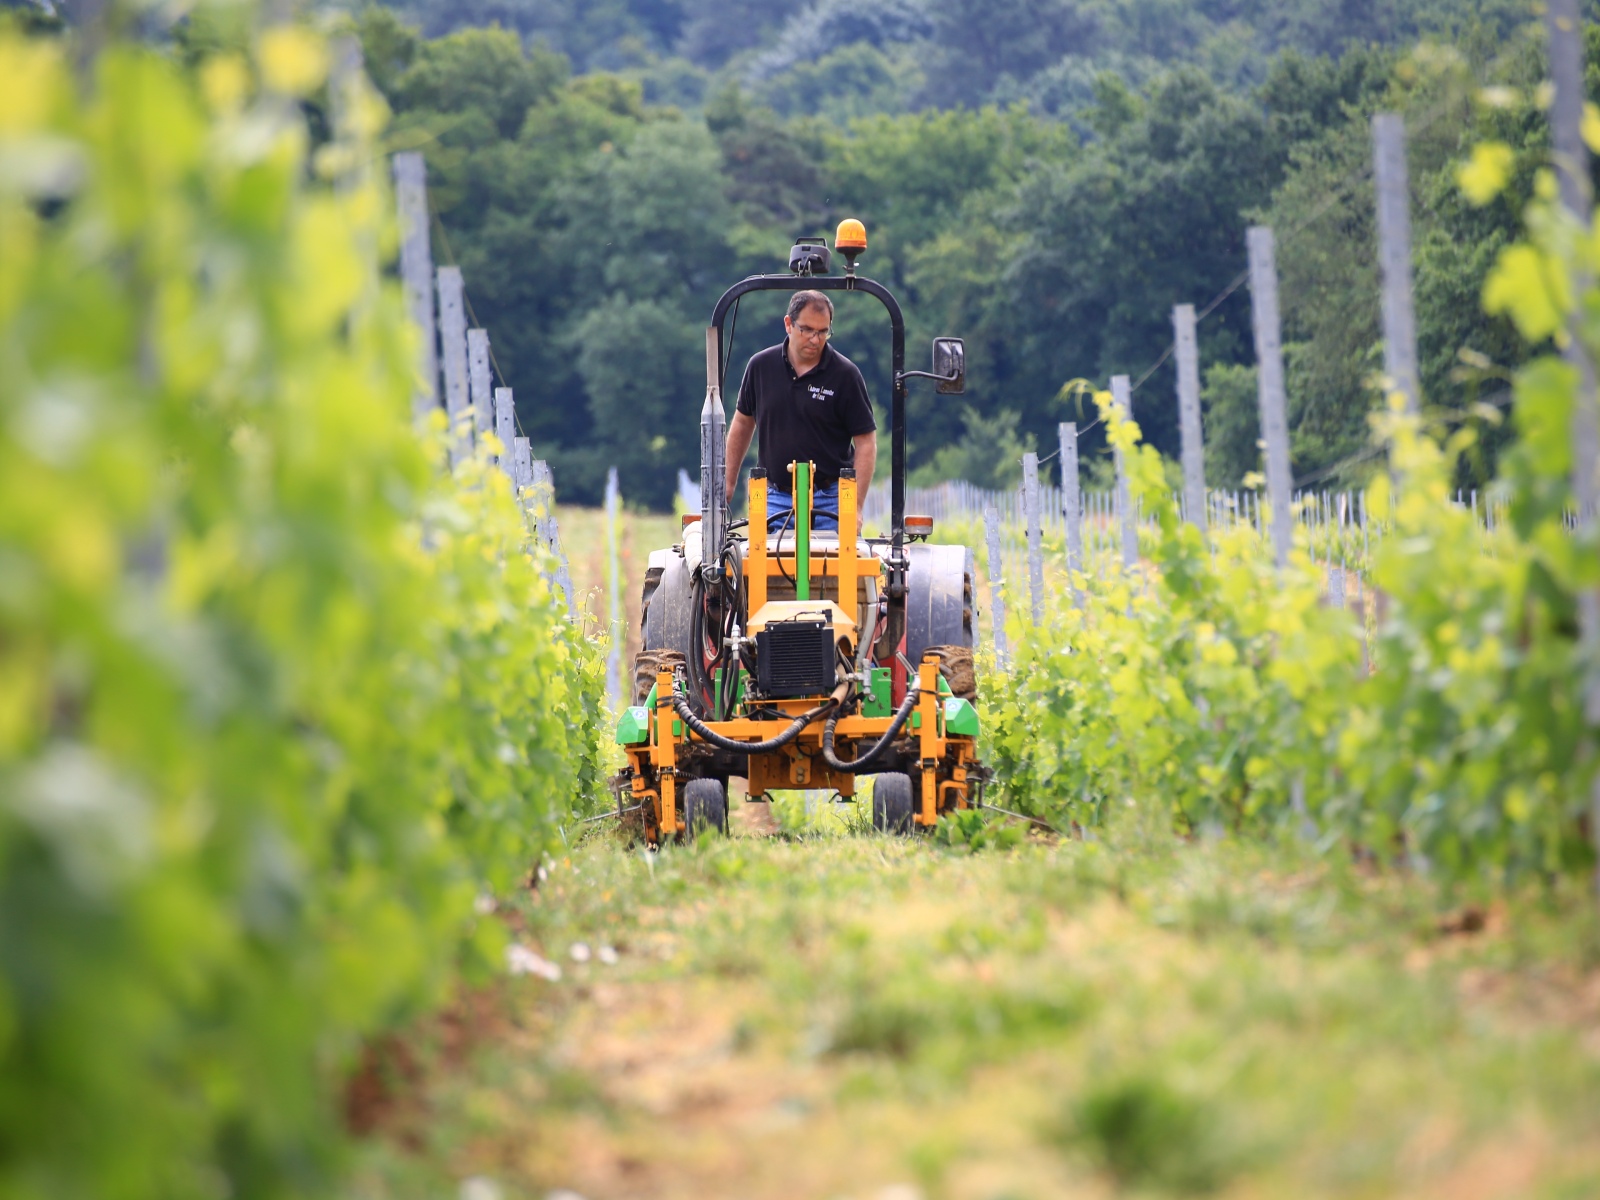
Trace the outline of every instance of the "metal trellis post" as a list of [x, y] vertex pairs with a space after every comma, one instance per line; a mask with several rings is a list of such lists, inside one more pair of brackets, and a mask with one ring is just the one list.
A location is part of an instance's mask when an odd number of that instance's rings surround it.
[[1185, 518], [1205, 532], [1207, 526], [1205, 496], [1203, 436], [1201, 416], [1195, 310], [1192, 305], [1184, 304], [1173, 308], [1177, 369], [1177, 381], [1180, 422]]
[[1265, 226], [1250, 227], [1247, 238], [1255, 347], [1258, 367], [1258, 396], [1262, 431], [1266, 446], [1266, 477], [1275, 565], [1281, 568], [1288, 564], [1293, 542], [1292, 487], [1273, 231]]
[[984, 519], [988, 566], [992, 636], [997, 668], [1003, 671], [1007, 669], [1008, 659], [1005, 626], [1004, 567], [1001, 546], [1001, 521], [998, 509], [991, 505], [984, 509]]
[[1023, 499], [1027, 552], [1031, 621], [1035, 629], [1043, 623], [1043, 602], [1042, 532], [1040, 526], [1040, 506], [1037, 453], [1028, 452], [1023, 455]]
[[1069, 585], [1075, 604], [1081, 607], [1083, 600], [1077, 581], [1083, 570], [1082, 523], [1082, 498], [1080, 486], [1076, 423], [1064, 422], [1058, 425], [1061, 488], [1066, 564], [1069, 574]]
[[[1114, 450], [1117, 516], [1120, 529], [1122, 566], [1130, 572], [1137, 566], [1139, 559], [1137, 517], [1134, 510], [1123, 451], [1118, 445]], [[1112, 376], [1111, 387], [1114, 401], [1125, 417], [1131, 417], [1131, 388], [1129, 375]]]
[[1419, 411], [1418, 360], [1414, 312], [1408, 177], [1403, 117], [1395, 113], [1377, 113], [1372, 120], [1379, 254], [1382, 277], [1382, 303], [1385, 373], [1392, 387], [1404, 395], [1407, 412]]
[[[1580, 230], [1589, 228], [1592, 203], [1588, 154], [1581, 130], [1585, 97], [1583, 33], [1578, 0], [1547, 0], [1546, 19], [1554, 94], [1550, 112], [1554, 151], [1562, 203]], [[1597, 403], [1595, 363], [1583, 338], [1583, 301], [1594, 284], [1589, 272], [1580, 268], [1573, 290], [1581, 301], [1568, 316], [1570, 337], [1563, 353], [1580, 378], [1572, 419], [1573, 468], [1572, 477], [1578, 537], [1589, 535], [1600, 516], [1600, 407]], [[1594, 665], [1600, 657], [1600, 590], [1589, 588], [1579, 593], [1580, 641], [1591, 672], [1585, 690], [1585, 710], [1591, 729], [1591, 747], [1597, 742], [1595, 726], [1600, 726], [1600, 670]], [[1596, 848], [1600, 850], [1600, 779], [1597, 775], [1590, 792], [1590, 829]], [[1597, 867], [1595, 886], [1600, 890], [1600, 871]]]

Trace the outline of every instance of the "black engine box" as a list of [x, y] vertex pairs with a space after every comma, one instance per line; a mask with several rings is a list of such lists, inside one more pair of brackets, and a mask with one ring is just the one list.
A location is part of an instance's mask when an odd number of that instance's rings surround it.
[[757, 688], [764, 697], [787, 698], [821, 695], [831, 692], [836, 685], [835, 642], [831, 623], [815, 621], [784, 621], [767, 626], [756, 634], [757, 668]]

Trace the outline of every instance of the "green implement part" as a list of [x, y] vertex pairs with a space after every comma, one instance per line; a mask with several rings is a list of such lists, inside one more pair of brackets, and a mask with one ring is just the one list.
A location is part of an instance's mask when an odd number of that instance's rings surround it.
[[868, 717], [887, 717], [893, 715], [894, 710], [891, 701], [891, 669], [886, 667], [873, 667], [871, 671], [871, 682], [869, 691], [862, 697], [862, 715]]
[[793, 493], [793, 506], [796, 516], [796, 564], [795, 583], [797, 600], [806, 601], [811, 600], [810, 591], [811, 476], [811, 463], [797, 461], [794, 465]]
[[946, 736], [964, 736], [977, 737], [979, 733], [979, 721], [975, 709], [971, 703], [962, 698], [951, 696], [943, 699]]
[[631, 706], [624, 710], [618, 724], [615, 741], [620, 745], [637, 745], [645, 743], [648, 739], [648, 708], [643, 706]]

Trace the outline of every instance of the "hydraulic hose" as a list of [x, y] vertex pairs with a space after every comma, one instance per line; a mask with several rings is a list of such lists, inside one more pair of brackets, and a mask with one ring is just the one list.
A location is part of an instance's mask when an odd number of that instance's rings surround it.
[[776, 751], [793, 742], [811, 722], [837, 708], [838, 702], [832, 698], [795, 718], [791, 724], [775, 737], [755, 743], [737, 741], [718, 734], [692, 711], [685, 696], [674, 689], [672, 704], [675, 712], [697, 736], [719, 749], [742, 754], [760, 754]]
[[[707, 625], [707, 608], [714, 598], [701, 573], [696, 571], [691, 586], [690, 640], [691, 650], [686, 663], [691, 691], [695, 704], [706, 699], [712, 719], [728, 719], [736, 686], [731, 671], [725, 669], [719, 679], [709, 676], [704, 660]], [[743, 568], [736, 541], [730, 539], [723, 551], [724, 572], [719, 572], [717, 586], [722, 603], [722, 620], [715, 637], [716, 653], [710, 666], [713, 671], [718, 667], [738, 666], [737, 662], [728, 664], [727, 641], [743, 607]]]
[[824, 728], [822, 743], [823, 759], [830, 769], [842, 773], [853, 774], [870, 764], [898, 734], [911, 715], [921, 694], [918, 687], [909, 687], [900, 707], [896, 711], [889, 727], [880, 739], [862, 755], [849, 761], [839, 759], [834, 750], [836, 726], [841, 716], [837, 711], [830, 716]]

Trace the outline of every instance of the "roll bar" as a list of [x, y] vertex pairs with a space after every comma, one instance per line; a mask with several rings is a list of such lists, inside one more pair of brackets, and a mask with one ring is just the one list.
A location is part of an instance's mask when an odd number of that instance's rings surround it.
[[[875, 281], [851, 273], [839, 277], [786, 274], [749, 276], [728, 288], [717, 302], [707, 332], [707, 396], [702, 412], [702, 512], [703, 562], [710, 571], [719, 571], [726, 528], [722, 428], [724, 417], [722, 401], [725, 368], [722, 353], [723, 324], [733, 303], [747, 293], [759, 291], [861, 291], [879, 299], [889, 314], [892, 332], [891, 447], [891, 542], [887, 586], [891, 609], [891, 627], [903, 628], [908, 560], [904, 551], [906, 416], [905, 328], [901, 309], [891, 291]], [[894, 622], [896, 611], [903, 620]]]

